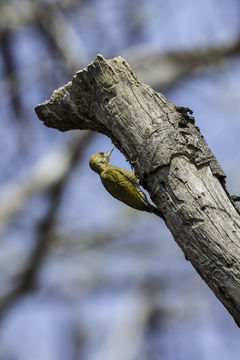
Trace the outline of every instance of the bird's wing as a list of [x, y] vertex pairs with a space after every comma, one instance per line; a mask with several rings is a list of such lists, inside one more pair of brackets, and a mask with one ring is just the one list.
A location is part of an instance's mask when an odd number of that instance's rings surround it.
[[130, 173], [130, 171], [120, 168], [119, 169], [119, 170], [123, 176], [133, 184], [136, 190], [144, 200], [148, 203], [148, 201], [144, 192], [140, 189], [136, 176], [132, 170]]
[[103, 184], [106, 189], [112, 196], [130, 206], [136, 209], [144, 210], [148, 209], [148, 203], [144, 193], [141, 190], [138, 185], [137, 180], [133, 172], [128, 171], [125, 169], [120, 168], [115, 166], [111, 166], [106, 169], [101, 175], [101, 179]]
[[119, 168], [119, 172], [128, 180], [135, 186], [139, 186], [137, 179], [133, 171], [129, 171], [125, 169]]

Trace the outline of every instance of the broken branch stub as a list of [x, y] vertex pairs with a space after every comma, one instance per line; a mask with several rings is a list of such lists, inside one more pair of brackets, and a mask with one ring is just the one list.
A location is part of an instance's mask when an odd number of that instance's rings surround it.
[[124, 59], [120, 57], [108, 60], [99, 55], [87, 68], [77, 72], [72, 81], [55, 91], [50, 99], [36, 107], [36, 112], [45, 125], [64, 131], [75, 129], [87, 129], [102, 133], [110, 137], [117, 148], [123, 153], [134, 169], [141, 183], [149, 193], [153, 201], [164, 215], [165, 221], [174, 238], [198, 272], [233, 316], [238, 325], [240, 325], [240, 218], [225, 189], [225, 175], [195, 123], [190, 109], [177, 106], [148, 86], [139, 82]]

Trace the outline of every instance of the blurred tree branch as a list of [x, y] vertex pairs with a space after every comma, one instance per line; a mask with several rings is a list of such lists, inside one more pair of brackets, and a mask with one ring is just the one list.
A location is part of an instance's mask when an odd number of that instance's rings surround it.
[[60, 9], [54, 6], [54, 8], [50, 8], [50, 11], [48, 11], [44, 8], [39, 8], [36, 24], [38, 24], [40, 32], [43, 34], [49, 45], [48, 48], [50, 53], [52, 54], [56, 53], [55, 58], [61, 59], [63, 63], [63, 67], [71, 74], [77, 70], [85, 64], [86, 54], [84, 54], [84, 47], [81, 43], [80, 38], [75, 32], [66, 19]]
[[15, 118], [19, 121], [25, 121], [23, 100], [21, 100], [21, 95], [24, 90], [18, 66], [16, 66], [18, 61], [13, 44], [16, 33], [20, 31], [25, 25], [35, 26], [44, 37], [45, 42], [48, 46], [49, 53], [54, 59], [56, 63], [56, 57], [61, 64], [61, 67], [68, 76], [80, 67], [84, 65], [86, 56], [84, 47], [79, 36], [75, 32], [62, 13], [62, 9], [66, 8], [71, 9], [72, 7], [80, 5], [86, 1], [77, 2], [76, 0], [61, 2], [61, 1], [48, 4], [35, 1], [25, 1], [21, 2], [20, 8], [18, 3], [6, 2], [0, 3], [0, 49], [3, 59], [5, 81], [1, 83], [7, 87], [6, 93], [9, 94], [10, 101], [15, 114]]
[[192, 110], [174, 105], [161, 94], [155, 92], [149, 87], [139, 82], [124, 59], [120, 57], [107, 60], [100, 55], [87, 68], [75, 74], [72, 81], [55, 91], [50, 100], [36, 107], [36, 112], [45, 125], [64, 131], [72, 129], [86, 129], [100, 132], [110, 137], [115, 145], [128, 159], [140, 181], [150, 194], [151, 198], [164, 215], [166, 224], [187, 258], [234, 318], [237, 324], [240, 325], [240, 232], [240, 218], [225, 187], [225, 175], [194, 122], [194, 118], [190, 116]]
[[[139, 286], [139, 289], [134, 289], [126, 293], [122, 296], [119, 308], [112, 320], [111, 326], [100, 348], [92, 359], [93, 360], [109, 360], [113, 359], [118, 360], [131, 360], [137, 358], [140, 351], [142, 339], [143, 337], [145, 328], [153, 310], [153, 305], [151, 301], [144, 291]], [[119, 349], [117, 353], [115, 349]]]
[[17, 67], [15, 62], [16, 60], [14, 54], [12, 50], [13, 42], [13, 34], [11, 30], [7, 30], [0, 34], [0, 49], [2, 54], [4, 66], [4, 72], [7, 79], [8, 93], [11, 100], [12, 107], [15, 113], [16, 118], [19, 122], [24, 120], [23, 113], [23, 105], [21, 101], [20, 92], [20, 83], [18, 77]]
[[[24, 270], [21, 274], [21, 278], [18, 280], [18, 284], [14, 290], [4, 298], [0, 300], [0, 317], [4, 316], [11, 305], [12, 306], [21, 296], [34, 289], [37, 274], [48, 252], [50, 246], [53, 239], [52, 230], [57, 214], [58, 209], [61, 202], [62, 195], [65, 189], [66, 184], [79, 161], [85, 147], [93, 135], [93, 133], [86, 131], [85, 133], [72, 139], [67, 149], [64, 150], [69, 153], [65, 155], [65, 159], [55, 159], [47, 165], [54, 166], [54, 161], [63, 162], [64, 166], [54, 179], [50, 177], [49, 182], [45, 180], [44, 187], [48, 186], [48, 195], [49, 207], [43, 218], [40, 222], [36, 230], [37, 235], [36, 246]], [[40, 168], [40, 172], [42, 179], [47, 176], [47, 171], [45, 172], [41, 166]], [[34, 190], [34, 185], [33, 184], [37, 179], [36, 172], [32, 179], [33, 181], [31, 190]], [[38, 186], [43, 184], [40, 179]]]
[[134, 71], [142, 82], [146, 83], [159, 90], [167, 89], [175, 84], [178, 80], [195, 72], [210, 66], [217, 66], [228, 59], [232, 57], [240, 54], [240, 39], [236, 39], [235, 41], [226, 45], [202, 48], [203, 49], [195, 49], [184, 51], [174, 51], [163, 54], [159, 54], [143, 46], [137, 47], [124, 52], [127, 61], [131, 63]]
[[23, 177], [15, 179], [4, 186], [1, 187], [0, 196], [0, 226], [4, 226], [10, 218], [12, 218], [16, 212], [20, 209], [28, 198], [35, 193], [54, 187], [65, 178], [72, 168], [72, 161], [75, 151], [78, 151], [77, 146], [81, 147], [82, 142], [86, 142], [85, 138], [90, 139], [91, 134], [88, 131], [83, 137], [71, 138], [72, 144], [52, 150], [46, 154], [39, 160], [33, 166]]
[[[72, 9], [82, 4], [87, 0], [79, 2], [75, 0], [64, 2], [56, 1], [53, 3], [41, 3], [37, 1], [24, 1], [28, 6], [22, 6], [19, 12], [17, 6], [7, 4], [1, 5], [0, 20], [0, 34], [14, 30], [18, 30], [23, 26], [30, 25], [37, 26], [40, 31], [49, 45], [48, 47], [50, 54], [55, 55], [63, 61], [63, 66], [67, 71], [71, 73], [75, 71], [85, 64], [87, 56], [85, 53], [85, 49], [79, 37], [74, 31], [63, 12], [67, 9]], [[133, 47], [125, 51], [124, 55], [132, 65], [133, 69], [138, 75], [141, 81], [148, 84], [157, 89], [166, 89], [173, 85], [176, 81], [197, 71], [209, 66], [215, 66], [231, 57], [240, 54], [240, 40], [237, 38], [228, 44], [185, 51], [174, 51], [163, 54], [159, 53], [145, 46]]]

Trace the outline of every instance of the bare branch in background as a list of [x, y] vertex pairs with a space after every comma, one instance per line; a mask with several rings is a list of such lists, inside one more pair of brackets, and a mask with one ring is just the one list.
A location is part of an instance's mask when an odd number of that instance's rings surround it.
[[226, 45], [196, 49], [185, 51], [176, 51], [163, 54], [156, 53], [156, 50], [152, 50], [147, 47], [141, 46], [124, 51], [124, 55], [131, 64], [133, 69], [136, 73], [141, 81], [148, 84], [157, 89], [167, 89], [175, 84], [180, 79], [193, 73], [198, 70], [202, 70], [207, 67], [221, 64], [221, 62], [239, 54], [240, 52], [240, 40], [236, 39], [235, 41]]
[[[20, 178], [15, 179], [4, 186], [1, 187], [0, 194], [0, 227], [7, 223], [8, 219], [12, 218], [16, 212], [20, 210], [26, 200], [33, 194], [53, 187], [64, 179], [72, 167], [72, 158], [74, 155], [74, 146], [81, 145], [82, 141], [82, 137], [75, 139], [71, 139], [74, 144], [52, 150], [46, 154], [34, 164], [30, 171]], [[85, 136], [90, 139], [91, 134], [87, 133]]]
[[0, 32], [3, 30], [15, 30], [21, 27], [26, 25], [35, 23], [38, 19], [39, 11], [42, 12], [43, 8], [46, 13], [50, 12], [54, 9], [59, 8], [65, 9], [69, 9], [73, 8], [82, 4], [89, 0], [69, 0], [63, 1], [61, 0], [47, 3], [35, 0], [21, 0], [21, 2], [14, 2], [6, 1], [0, 5], [1, 10], [0, 15]]
[[[83, 66], [86, 60], [85, 48], [81, 41], [80, 37], [75, 32], [72, 26], [68, 23], [61, 10], [65, 6], [61, 6], [61, 2], [56, 2], [48, 4], [35, 1], [28, 4], [22, 11], [16, 13], [18, 7], [13, 5], [9, 6], [1, 6], [0, 20], [1, 20], [0, 32], [6, 32], [13, 29], [18, 30], [21, 26], [30, 25], [36, 25], [41, 24], [42, 28], [41, 29], [44, 33], [51, 45], [49, 48], [51, 52], [57, 49], [59, 56], [61, 55], [63, 62], [63, 66], [71, 73]], [[66, 5], [64, 5], [69, 7], [82, 4], [73, 0]]]
[[7, 79], [7, 92], [9, 96], [11, 104], [15, 114], [15, 118], [20, 122], [24, 121], [23, 110], [23, 106], [20, 95], [21, 89], [21, 85], [19, 81], [17, 67], [15, 61], [16, 61], [14, 52], [12, 47], [14, 38], [12, 31], [5, 31], [0, 34], [0, 50], [2, 55], [3, 61], [3, 70], [5, 75]]
[[129, 360], [136, 359], [141, 347], [147, 321], [151, 314], [152, 310], [152, 304], [149, 298], [139, 289], [134, 289], [124, 294], [120, 299], [118, 308], [112, 320], [112, 323], [108, 332], [100, 348], [90, 360], [113, 360], [111, 359], [120, 360]]
[[60, 9], [55, 8], [47, 12], [44, 8], [40, 10], [37, 23], [41, 24], [39, 28], [47, 40], [48, 46], [50, 53], [56, 51], [56, 57], [60, 58], [63, 62], [63, 67], [71, 74], [76, 71], [85, 64], [86, 60], [86, 56], [83, 44], [81, 44], [79, 35], [76, 34], [73, 28], [67, 21]]
[[[79, 37], [71, 26], [63, 12], [64, 8], [71, 8], [80, 4], [76, 1], [67, 1], [66, 3], [56, 2], [50, 4], [25, 1], [29, 6], [22, 7], [21, 11], [17, 12], [17, 7], [13, 6], [1, 6], [0, 20], [0, 32], [19, 28], [25, 25], [37, 25], [42, 33], [49, 44], [49, 48], [50, 54], [57, 50], [57, 56], [63, 60], [63, 66], [71, 73], [75, 71], [84, 65], [87, 57], [84, 46]], [[156, 49], [152, 49], [144, 46], [133, 47], [125, 51], [123, 54], [132, 65], [133, 69], [138, 75], [141, 81], [148, 84], [157, 89], [166, 89], [172, 86], [178, 80], [197, 71], [209, 66], [215, 66], [240, 52], [240, 39], [235, 39], [231, 44], [184, 51], [180, 51], [168, 52], [164, 54], [156, 53]]]
[[[35, 287], [36, 276], [45, 258], [53, 238], [52, 233], [52, 228], [55, 222], [57, 213], [61, 200], [62, 195], [65, 189], [65, 185], [79, 161], [80, 158], [86, 145], [92, 136], [92, 132], [87, 132], [76, 138], [70, 145], [68, 151], [67, 162], [65, 158], [65, 164], [64, 168], [53, 181], [48, 183], [48, 186], [51, 185], [48, 189], [49, 195], [48, 199], [50, 204], [49, 208], [44, 217], [40, 222], [36, 231], [37, 235], [36, 247], [31, 256], [25, 269], [21, 274], [21, 278], [19, 279], [17, 287], [13, 291], [0, 301], [0, 316], [4, 316], [8, 308], [14, 304], [19, 298], [31, 290]], [[41, 168], [40, 174], [43, 178], [44, 176]], [[62, 161], [59, 157], [58, 162]], [[44, 173], [45, 177], [48, 174]]]

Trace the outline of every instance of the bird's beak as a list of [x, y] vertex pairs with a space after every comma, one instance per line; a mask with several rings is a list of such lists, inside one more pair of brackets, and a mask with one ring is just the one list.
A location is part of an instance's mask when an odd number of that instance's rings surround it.
[[112, 149], [107, 152], [106, 151], [106, 155], [108, 158], [109, 159], [111, 154], [114, 149], [115, 148]]

